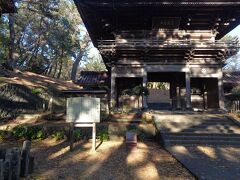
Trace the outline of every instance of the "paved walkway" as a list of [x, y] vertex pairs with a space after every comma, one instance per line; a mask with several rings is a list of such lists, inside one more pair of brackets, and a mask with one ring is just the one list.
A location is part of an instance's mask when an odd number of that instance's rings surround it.
[[205, 146], [182, 146], [176, 145], [178, 146], [170, 146], [166, 148], [173, 156], [177, 159], [188, 169], [199, 179], [216, 180], [240, 180], [240, 147], [223, 147], [211, 146], [213, 147]]
[[170, 112], [164, 112], [166, 113], [155, 114], [155, 123], [162, 137], [161, 142], [169, 152], [187, 168], [199, 179], [206, 179], [213, 180], [217, 179], [226, 180], [236, 180], [240, 179], [240, 127], [235, 124], [224, 116], [224, 114], [191, 113], [187, 114], [174, 114]]

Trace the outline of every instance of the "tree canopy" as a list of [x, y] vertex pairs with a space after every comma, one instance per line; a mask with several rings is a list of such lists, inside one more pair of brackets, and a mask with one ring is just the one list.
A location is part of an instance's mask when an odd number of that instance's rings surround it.
[[[94, 65], [89, 69], [93, 70], [95, 66], [95, 60], [98, 64], [95, 69], [99, 71], [99, 66], [104, 68], [100, 54], [89, 58], [89, 52], [93, 47], [91, 41], [73, 1], [71, 0], [18, 0], [16, 4], [18, 11], [16, 14], [3, 15], [1, 18], [0, 33], [0, 64], [2, 64], [9, 68], [17, 68], [23, 70], [28, 70], [36, 73], [43, 74], [57, 78], [75, 80], [78, 70], [80, 70], [79, 65], [84, 64], [91, 64], [92, 61]], [[85, 67], [88, 68], [89, 65]]]

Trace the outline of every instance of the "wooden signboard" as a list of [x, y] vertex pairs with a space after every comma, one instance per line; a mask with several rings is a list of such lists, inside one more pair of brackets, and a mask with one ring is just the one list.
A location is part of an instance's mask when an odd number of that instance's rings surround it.
[[73, 133], [74, 127], [92, 127], [92, 148], [95, 152], [96, 142], [96, 123], [100, 123], [100, 98], [82, 97], [75, 97], [73, 98], [68, 98], [67, 101], [67, 116], [66, 121], [71, 124], [70, 125], [70, 150], [74, 149], [73, 148]]
[[73, 98], [68, 98], [67, 101], [67, 122], [72, 123], [99, 123], [100, 121], [100, 98], [82, 97], [75, 97]]

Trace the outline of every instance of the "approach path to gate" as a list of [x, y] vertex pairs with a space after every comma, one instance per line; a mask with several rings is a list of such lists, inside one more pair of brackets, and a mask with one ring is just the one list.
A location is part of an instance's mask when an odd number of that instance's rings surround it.
[[240, 179], [240, 127], [224, 115], [226, 114], [216, 113], [175, 113], [168, 111], [162, 113], [158, 112], [154, 113], [154, 119], [159, 135], [158, 141], [177, 159], [199, 179]]

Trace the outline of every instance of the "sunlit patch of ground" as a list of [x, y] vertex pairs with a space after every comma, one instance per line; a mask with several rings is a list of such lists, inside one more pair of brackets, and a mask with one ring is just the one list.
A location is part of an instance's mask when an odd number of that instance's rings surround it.
[[7, 72], [9, 75], [9, 77], [1, 77], [0, 82], [0, 84], [7, 83], [18, 84], [23, 85], [27, 87], [36, 87], [49, 88], [49, 86], [53, 86], [59, 90], [76, 90], [81, 89], [81, 87], [75, 84], [70, 81], [66, 81], [50, 77], [42, 75], [37, 74], [32, 72], [28, 72], [28, 71], [18, 73], [11, 71], [7, 71]]
[[209, 147], [197, 146], [197, 149], [201, 152], [207, 156], [212, 159], [216, 159], [217, 157], [215, 149], [213, 147]]
[[[35, 167], [34, 172], [29, 179], [92, 179], [120, 179], [155, 179], [194, 179], [194, 177], [177, 161], [167, 152], [154, 142], [138, 142], [138, 149], [134, 152], [127, 151], [124, 142], [118, 141], [111, 141], [103, 142], [99, 147], [96, 152], [91, 152], [91, 142], [83, 141], [75, 144], [74, 151], [70, 152], [69, 150], [68, 143], [64, 141], [56, 141], [52, 139], [48, 139], [33, 143], [32, 152], [35, 158]], [[101, 142], [97, 142], [98, 145]]]
[[198, 146], [197, 149], [206, 156], [212, 159], [221, 159], [235, 163], [240, 163], [240, 159], [237, 157], [240, 157], [240, 151], [239, 147], [218, 147]]

